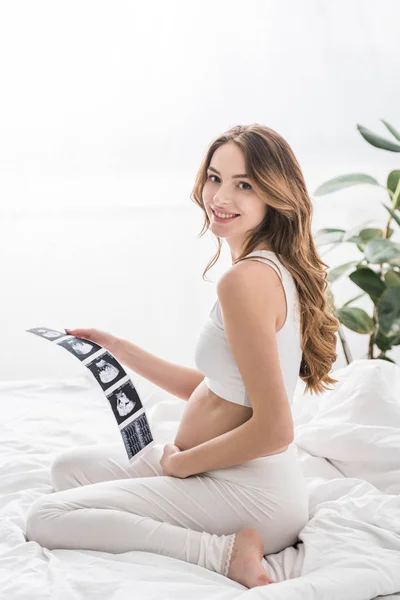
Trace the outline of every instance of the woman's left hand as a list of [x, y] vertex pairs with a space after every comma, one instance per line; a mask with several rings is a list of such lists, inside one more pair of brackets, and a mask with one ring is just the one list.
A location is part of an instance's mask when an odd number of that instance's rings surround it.
[[174, 463], [173, 457], [177, 454], [181, 452], [180, 448], [174, 444], [166, 444], [163, 451], [163, 455], [160, 461], [160, 464], [162, 468], [164, 475], [169, 476], [179, 477], [176, 468], [176, 462]]

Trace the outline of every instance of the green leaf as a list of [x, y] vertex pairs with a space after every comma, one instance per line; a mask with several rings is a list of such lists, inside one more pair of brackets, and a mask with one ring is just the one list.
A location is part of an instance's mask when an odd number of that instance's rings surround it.
[[400, 273], [396, 271], [393, 269], [389, 269], [384, 275], [385, 282], [388, 288], [389, 287], [396, 286], [396, 285], [400, 285]]
[[372, 223], [376, 221], [375, 219], [369, 219], [359, 223], [346, 231], [345, 231], [341, 240], [342, 243], [350, 241], [352, 241], [353, 238], [357, 240], [360, 232], [363, 227], [369, 223]]
[[385, 334], [379, 326], [378, 327], [374, 337], [374, 342], [380, 350], [384, 352], [388, 351], [392, 347], [391, 338]]
[[348, 268], [354, 267], [355, 264], [358, 264], [359, 261], [351, 261], [338, 266], [333, 268], [328, 271], [327, 276], [329, 282], [332, 283], [342, 276], [344, 274], [350, 269]]
[[387, 239], [390, 239], [394, 232], [394, 230], [392, 228], [388, 227], [387, 235]]
[[398, 183], [400, 179], [400, 170], [395, 169], [390, 172], [387, 179], [387, 187], [393, 194], [396, 191]]
[[380, 327], [385, 334], [390, 335], [400, 335], [400, 286], [393, 286], [386, 289], [386, 290], [382, 295], [377, 305], [377, 315]]
[[317, 246], [320, 246], [325, 244], [341, 242], [345, 230], [341, 229], [330, 228], [326, 228], [317, 231], [314, 235], [314, 241]]
[[357, 235], [351, 237], [343, 236], [343, 242], [349, 242], [356, 243], [363, 253], [365, 244], [372, 239], [381, 238], [383, 237], [383, 230], [376, 228], [367, 228], [369, 229], [364, 229], [360, 231]]
[[388, 263], [395, 260], [400, 260], [400, 245], [397, 244], [388, 239], [375, 239], [368, 242], [365, 247], [364, 254], [367, 261], [372, 264]]
[[335, 314], [335, 307], [334, 296], [330, 287], [329, 285], [325, 290], [325, 294], [327, 303], [327, 307], [329, 311], [333, 314]]
[[392, 134], [394, 137], [400, 141], [400, 135], [394, 127], [392, 126], [386, 121], [382, 119], [381, 120], [388, 129]]
[[394, 170], [389, 173], [387, 181], [387, 188], [391, 191], [393, 195], [392, 199], [393, 205], [393, 209], [399, 208], [400, 204], [400, 187], [399, 183], [400, 179], [400, 170]]
[[386, 356], [381, 356], [383, 357], [379, 357], [379, 360], [385, 360], [395, 364], [398, 364], [395, 361]]
[[342, 324], [351, 330], [361, 334], [369, 334], [373, 333], [374, 329], [374, 323], [371, 317], [362, 309], [354, 307], [350, 307], [346, 306], [341, 308], [337, 310], [337, 317]]
[[391, 215], [398, 225], [400, 226], [400, 216], [396, 213], [389, 207], [387, 206], [383, 203], [381, 203]]
[[363, 293], [359, 295], [346, 302], [347, 303], [343, 304], [343, 307], [350, 305], [349, 304], [362, 297], [365, 296], [365, 293]]
[[366, 128], [358, 124], [357, 123], [357, 128], [360, 133], [365, 140], [373, 146], [382, 149], [395, 152], [400, 152], [400, 145], [394, 143]]
[[319, 196], [334, 192], [345, 188], [360, 184], [370, 184], [379, 186], [379, 183], [376, 179], [369, 175], [361, 173], [350, 173], [350, 174], [338, 176], [334, 178], [329, 180], [317, 188], [314, 192], [313, 196]]
[[360, 231], [359, 236], [361, 239], [364, 244], [372, 239], [381, 238], [383, 237], [383, 233], [382, 229], [376, 228], [367, 228]]
[[385, 282], [380, 279], [379, 274], [374, 271], [368, 267], [362, 266], [357, 269], [349, 275], [349, 279], [368, 294], [372, 300], [377, 300], [387, 288]]

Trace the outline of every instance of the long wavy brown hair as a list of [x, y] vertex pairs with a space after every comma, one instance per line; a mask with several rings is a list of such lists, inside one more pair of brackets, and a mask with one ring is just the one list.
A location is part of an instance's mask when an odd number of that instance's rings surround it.
[[[293, 276], [299, 295], [301, 325], [302, 357], [299, 375], [305, 383], [305, 393], [319, 393], [329, 389], [328, 385], [338, 382], [329, 375], [336, 358], [336, 334], [340, 323], [334, 315], [325, 293], [328, 284], [326, 268], [330, 267], [320, 258], [313, 240], [311, 229], [313, 209], [302, 172], [294, 153], [286, 140], [271, 128], [256, 123], [249, 125], [239, 125], [232, 127], [212, 141], [199, 168], [190, 198], [204, 211], [204, 223], [199, 238], [210, 228], [210, 221], [202, 199], [203, 189], [207, 179], [207, 170], [215, 150], [227, 142], [234, 142], [244, 153], [246, 169], [255, 191], [268, 207], [266, 214], [261, 223], [246, 236], [242, 254], [235, 260], [234, 265], [262, 243], [266, 243], [278, 256], [281, 262]], [[218, 246], [217, 252], [207, 265], [202, 276], [204, 280], [207, 272], [218, 260], [222, 246], [221, 238], [215, 235]]]

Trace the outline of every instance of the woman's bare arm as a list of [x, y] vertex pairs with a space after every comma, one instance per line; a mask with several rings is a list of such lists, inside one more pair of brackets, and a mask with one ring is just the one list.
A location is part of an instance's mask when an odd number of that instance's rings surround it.
[[150, 353], [136, 345], [126, 340], [117, 337], [108, 349], [116, 357], [118, 361], [125, 365], [141, 376], [173, 395], [183, 400], [188, 400], [193, 392], [205, 377], [198, 370], [188, 367], [182, 366], [169, 362]]

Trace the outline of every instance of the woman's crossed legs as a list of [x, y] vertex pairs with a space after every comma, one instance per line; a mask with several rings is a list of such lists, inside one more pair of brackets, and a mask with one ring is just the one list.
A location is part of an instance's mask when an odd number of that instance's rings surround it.
[[[262, 554], [272, 554], [296, 542], [298, 533], [309, 519], [303, 511], [285, 511], [282, 492], [278, 499], [276, 484], [272, 493], [249, 484], [249, 463], [231, 468], [218, 470], [191, 476], [184, 479], [164, 475], [160, 463], [164, 445], [157, 444], [130, 465], [122, 444], [87, 446], [66, 451], [57, 457], [51, 465], [52, 485], [57, 492], [38, 497], [29, 508], [26, 529], [27, 540], [37, 542], [48, 549], [60, 548], [93, 550], [115, 553], [137, 550], [161, 554], [196, 564], [227, 576], [236, 533], [247, 528], [255, 528], [261, 536], [264, 546]], [[243, 579], [235, 579], [250, 587]]]

